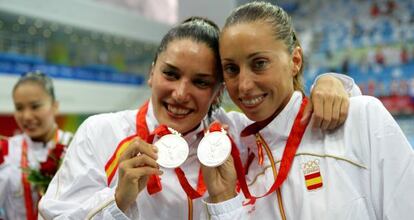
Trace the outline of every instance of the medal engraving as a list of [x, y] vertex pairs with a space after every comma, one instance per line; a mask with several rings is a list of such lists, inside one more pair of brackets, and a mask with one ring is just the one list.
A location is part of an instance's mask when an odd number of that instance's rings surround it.
[[158, 149], [158, 156], [157, 163], [161, 166], [167, 168], [175, 168], [180, 166], [187, 159], [189, 152], [189, 148], [187, 143], [184, 138], [176, 134], [168, 134], [163, 136], [154, 144]]
[[200, 142], [199, 147], [198, 145], [197, 155], [201, 163], [206, 166], [211, 167], [215, 167], [219, 166], [224, 163], [227, 159], [231, 152], [231, 143], [229, 138], [225, 132], [210, 132], [212, 133], [207, 133], [204, 137]]

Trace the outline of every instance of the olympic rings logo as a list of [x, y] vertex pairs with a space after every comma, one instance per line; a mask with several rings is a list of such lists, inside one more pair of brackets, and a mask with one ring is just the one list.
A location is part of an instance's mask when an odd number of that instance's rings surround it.
[[314, 170], [319, 169], [319, 163], [320, 163], [318, 159], [314, 159], [316, 160], [309, 161], [305, 163], [302, 163], [302, 169], [305, 171], [310, 171]]

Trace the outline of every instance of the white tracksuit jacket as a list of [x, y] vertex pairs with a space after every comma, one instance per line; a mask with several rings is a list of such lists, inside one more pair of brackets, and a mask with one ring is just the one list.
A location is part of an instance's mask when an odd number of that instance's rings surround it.
[[[139, 195], [135, 204], [125, 214], [115, 205], [114, 194], [118, 180], [117, 173], [108, 186], [107, 177], [104, 167], [114, 153], [118, 145], [123, 139], [136, 133], [136, 118], [137, 110], [129, 110], [115, 113], [102, 114], [90, 117], [81, 125], [73, 139], [60, 169], [40, 202], [39, 209], [40, 218], [49, 219], [55, 218], [60, 219], [198, 219], [205, 206], [200, 198], [190, 202], [180, 184], [173, 169], [160, 168], [165, 172], [161, 177], [162, 191], [150, 196], [145, 188]], [[203, 135], [203, 123], [198, 128], [184, 136], [189, 145], [189, 157], [181, 167], [191, 185], [196, 187], [200, 165], [197, 158], [197, 146]], [[146, 118], [148, 128], [151, 133], [158, 125], [150, 101]], [[218, 110], [217, 114], [225, 116], [224, 110]], [[232, 122], [223, 118], [224, 123], [228, 124]]]
[[[42, 199], [39, 206], [39, 218], [50, 219], [168, 219], [199, 219], [202, 212], [206, 207], [201, 198], [189, 202], [173, 170], [161, 168], [164, 173], [161, 177], [162, 191], [150, 196], [145, 188], [139, 195], [135, 204], [125, 214], [115, 205], [114, 194], [118, 180], [116, 173], [108, 187], [105, 166], [115, 151], [119, 143], [127, 137], [136, 134], [135, 122], [137, 110], [131, 110], [93, 116], [87, 119], [79, 128], [71, 144], [60, 169]], [[197, 129], [184, 136], [190, 147], [189, 157], [181, 167], [191, 185], [196, 186], [200, 166], [196, 154], [198, 144], [202, 137], [203, 125], [200, 125]], [[218, 120], [225, 124], [229, 125], [231, 135], [240, 149], [242, 160], [246, 159], [248, 149], [241, 145], [238, 138], [241, 130], [251, 122], [242, 114], [234, 112], [225, 113], [221, 108], [214, 113], [213, 118]], [[344, 83], [347, 90], [353, 95], [359, 95], [360, 91], [351, 78], [341, 75], [336, 75]], [[158, 124], [150, 103], [146, 117], [149, 131], [153, 131]], [[206, 191], [204, 197], [208, 196]]]
[[[203, 216], [203, 218], [220, 219], [281, 219], [298, 220], [303, 219], [334, 220], [364, 220], [373, 219], [406, 220], [414, 218], [414, 153], [409, 143], [400, 128], [378, 99], [366, 96], [351, 97], [348, 118], [343, 126], [332, 132], [325, 132], [308, 126], [294, 159], [290, 172], [280, 191], [275, 192], [264, 198], [258, 199], [254, 205], [241, 206], [244, 198], [241, 193], [236, 198], [217, 204], [208, 204], [208, 212], [211, 216]], [[301, 104], [302, 96], [299, 92], [295, 92], [287, 105], [277, 117], [268, 125], [260, 131], [275, 160], [275, 164], [278, 171], [284, 147], [295, 117]], [[263, 195], [273, 183], [275, 178], [269, 159], [266, 155], [263, 166], [258, 165], [257, 160], [253, 161], [247, 174], [247, 184], [250, 184], [250, 191], [255, 195]], [[241, 141], [256, 153], [255, 135], [243, 137]], [[308, 182], [304, 179], [311, 176]]]
[[[31, 169], [38, 169], [41, 162], [46, 161], [49, 149], [54, 147], [54, 140], [49, 142], [45, 145], [44, 143], [32, 141], [28, 136], [24, 134], [16, 135], [8, 139], [8, 145], [9, 152], [5, 159], [4, 163], [0, 165], [0, 208], [2, 208], [5, 216], [0, 216], [5, 218], [7, 220], [22, 219], [26, 219], [26, 211], [22, 183], [22, 173], [21, 166], [22, 146], [23, 138], [27, 141], [28, 149], [27, 158], [28, 156], [28, 164]], [[65, 145], [69, 142], [72, 136], [72, 133], [59, 130], [58, 137], [59, 142]], [[31, 188], [33, 204], [35, 205], [38, 201], [39, 197], [37, 192], [33, 187]]]

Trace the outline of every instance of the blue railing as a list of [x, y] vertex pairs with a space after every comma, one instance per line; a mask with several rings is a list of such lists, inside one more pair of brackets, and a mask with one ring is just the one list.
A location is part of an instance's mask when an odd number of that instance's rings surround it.
[[39, 70], [54, 78], [60, 78], [80, 80], [103, 82], [112, 83], [117, 83], [139, 85], [143, 84], [145, 80], [143, 76], [137, 75], [135, 74], [118, 72], [115, 68], [109, 66], [99, 65], [92, 65], [81, 67], [72, 67], [61, 65], [49, 64], [40, 58], [15, 54], [0, 53], [0, 74], [15, 74], [19, 75], [29, 71]]

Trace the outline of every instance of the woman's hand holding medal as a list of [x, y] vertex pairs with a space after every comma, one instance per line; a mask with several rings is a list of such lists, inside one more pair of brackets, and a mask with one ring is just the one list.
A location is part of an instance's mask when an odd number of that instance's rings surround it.
[[230, 199], [237, 195], [236, 188], [237, 176], [232, 156], [230, 155], [225, 162], [220, 165], [216, 167], [208, 167], [204, 165], [201, 165], [205, 184], [209, 193], [209, 202], [216, 203]]
[[230, 155], [232, 146], [231, 147], [231, 142], [226, 132], [219, 122], [215, 122], [210, 125], [209, 130], [201, 141], [198, 147], [198, 157], [201, 163], [202, 171], [205, 183], [209, 193], [209, 201], [215, 203], [231, 199], [237, 195], [236, 188], [237, 176], [232, 156]]
[[149, 176], [154, 174], [157, 175], [161, 175], [162, 173], [156, 161], [158, 157], [157, 154], [157, 149], [152, 145], [147, 143], [139, 138], [135, 138], [128, 146], [124, 153], [121, 156], [119, 160], [118, 183], [115, 194], [115, 200], [118, 207], [124, 212], [125, 212], [136, 199], [138, 195], [146, 186]]
[[[209, 131], [206, 132], [197, 149], [197, 155], [200, 163], [208, 167], [217, 167], [221, 165], [229, 158], [231, 151], [231, 142], [225, 130], [222, 128], [220, 123], [215, 122], [211, 124]], [[158, 150], [158, 156], [157, 163], [164, 168], [176, 168], [183, 164], [187, 158], [189, 153], [189, 148], [187, 143], [180, 133], [168, 127], [168, 132], [160, 132], [167, 134], [160, 135], [158, 140], [154, 144]]]
[[[118, 207], [125, 212], [135, 201], [138, 195], [147, 185], [148, 180], [151, 175], [162, 175], [159, 165], [165, 168], [177, 168], [187, 159], [189, 151], [188, 145], [184, 138], [179, 133], [172, 129], [163, 129], [162, 134], [157, 134], [158, 140], [152, 145], [139, 138], [133, 139], [121, 156], [119, 160], [119, 174], [118, 184], [115, 194], [115, 200]], [[231, 142], [226, 132], [218, 122], [213, 122], [204, 137], [200, 142], [197, 153], [206, 185], [209, 192], [211, 202], [220, 202], [232, 198], [236, 196], [236, 190], [237, 175], [231, 154]]]
[[185, 140], [180, 133], [168, 127], [168, 133], [160, 137], [158, 141], [154, 144], [158, 150], [158, 156], [157, 163], [161, 166], [167, 168], [176, 168], [183, 164], [187, 158], [189, 153], [189, 149], [188, 144]]
[[[236, 190], [237, 175], [231, 154], [232, 147], [231, 142], [226, 132], [219, 122], [215, 122], [210, 125], [210, 129], [206, 132], [197, 149], [197, 155], [201, 164], [201, 168], [206, 186], [209, 192], [209, 198], [211, 202], [220, 202], [234, 197], [237, 195]], [[154, 144], [158, 149], [158, 156], [157, 163], [164, 168], [176, 168], [185, 162], [189, 152], [188, 145], [179, 133], [170, 128], [167, 129], [171, 132], [162, 136]]]

